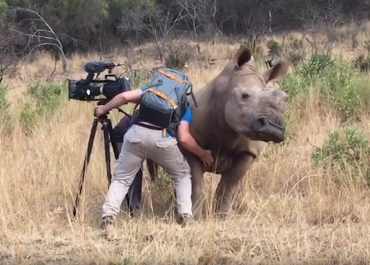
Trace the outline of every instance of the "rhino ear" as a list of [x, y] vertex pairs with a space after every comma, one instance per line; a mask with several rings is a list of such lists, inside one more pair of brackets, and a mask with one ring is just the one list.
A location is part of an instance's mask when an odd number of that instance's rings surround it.
[[248, 48], [242, 45], [240, 47], [234, 56], [234, 57], [233, 61], [235, 65], [239, 68], [251, 60], [253, 60], [252, 53]]
[[282, 78], [287, 74], [290, 63], [289, 62], [284, 60], [281, 60], [277, 63], [271, 68], [267, 70], [263, 73], [263, 77], [264, 77], [266, 83], [268, 83], [270, 81], [276, 81]]

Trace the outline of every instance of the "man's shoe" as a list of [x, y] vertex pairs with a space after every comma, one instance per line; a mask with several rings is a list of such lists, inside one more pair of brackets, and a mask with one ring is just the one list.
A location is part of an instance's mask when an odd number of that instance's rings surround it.
[[179, 224], [183, 227], [187, 226], [186, 225], [189, 221], [189, 220], [192, 216], [189, 214], [181, 214], [179, 215], [178, 224]]
[[114, 222], [114, 218], [111, 216], [107, 216], [103, 218], [100, 227], [101, 230], [106, 230], [108, 227], [113, 226]]

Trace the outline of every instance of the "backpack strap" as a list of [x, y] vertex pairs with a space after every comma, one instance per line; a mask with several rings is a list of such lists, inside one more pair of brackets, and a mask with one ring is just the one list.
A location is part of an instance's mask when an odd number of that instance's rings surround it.
[[[177, 77], [168, 72], [163, 71], [162, 69], [158, 69], [157, 71], [169, 78], [175, 81], [182, 83], [188, 83], [188, 80], [184, 80]], [[194, 95], [193, 90], [193, 86], [194, 85], [190, 84], [190, 92], [189, 92], [186, 94], [191, 96], [194, 103], [195, 107], [198, 107], [197, 101]]]
[[196, 108], [198, 107], [197, 101], [193, 92], [193, 86], [192, 83], [190, 87], [191, 87], [190, 93], [189, 91], [187, 94], [188, 95], [190, 95], [191, 96], [193, 101]]
[[175, 81], [182, 83], [188, 83], [187, 80], [184, 80], [177, 77], [168, 72], [166, 72], [161, 69], [160, 69], [157, 71], [164, 75], [168, 78], [169, 78]]
[[[149, 88], [143, 92], [143, 94], [146, 93], [151, 92], [169, 102], [169, 103], [174, 109], [176, 111], [178, 107], [172, 99], [171, 99], [163, 93], [159, 91], [155, 90], [151, 88]], [[163, 133], [163, 137], [166, 137], [167, 129], [168, 128], [164, 128], [162, 131]], [[174, 78], [176, 78], [175, 76]]]
[[177, 106], [174, 101], [167, 96], [163, 93], [159, 91], [155, 90], [151, 88], [148, 89], [143, 92], [143, 94], [150, 92], [151, 92], [169, 102], [169, 103], [176, 111], [177, 107]]

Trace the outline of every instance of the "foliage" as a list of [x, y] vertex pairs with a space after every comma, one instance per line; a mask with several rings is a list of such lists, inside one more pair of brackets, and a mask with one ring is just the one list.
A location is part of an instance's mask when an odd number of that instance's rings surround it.
[[8, 135], [11, 133], [11, 125], [10, 106], [11, 106], [9, 101], [7, 100], [6, 95], [6, 86], [0, 83], [0, 127], [2, 127], [2, 132]]
[[179, 70], [183, 70], [185, 66], [186, 62], [186, 58], [183, 56], [178, 56], [172, 53], [170, 53], [165, 59], [165, 63], [166, 67], [167, 67]]
[[38, 117], [46, 118], [51, 117], [62, 101], [66, 96], [64, 93], [64, 87], [59, 84], [49, 83], [39, 83], [29, 87], [26, 94], [30, 99], [31, 103], [26, 102], [23, 107], [20, 116], [20, 122], [26, 134], [30, 135]]
[[370, 69], [370, 57], [368, 55], [366, 56], [362, 54], [355, 59], [353, 63], [355, 68], [359, 69], [361, 72], [365, 72], [367, 73]]
[[367, 73], [370, 69], [370, 40], [367, 40], [365, 43], [365, 48], [367, 52], [366, 56], [362, 54], [357, 57], [353, 62], [355, 68], [362, 72], [366, 72]]
[[32, 131], [36, 123], [37, 117], [35, 110], [32, 107], [30, 103], [25, 103], [21, 111], [19, 119], [20, 119], [20, 123], [25, 134], [25, 135], [29, 136], [32, 135]]
[[327, 102], [336, 108], [344, 121], [352, 118], [355, 116], [361, 105], [360, 92], [361, 86], [356, 85], [356, 80], [362, 77], [358, 71], [351, 65], [346, 62], [341, 58], [334, 61], [328, 53], [317, 53], [311, 57], [308, 61], [297, 68], [285, 78], [280, 81], [280, 87], [290, 95], [291, 100], [299, 98], [302, 100], [306, 95], [310, 86], [318, 87], [322, 100], [327, 100]]
[[[205, 0], [199, 1], [189, 0], [179, 1], [157, 0], [27, 0], [0, 0], [0, 25], [4, 26], [13, 21], [25, 23], [31, 16], [23, 12], [9, 12], [13, 7], [36, 8], [58, 36], [67, 52], [78, 51], [107, 50], [120, 44], [125, 44], [127, 40], [132, 41], [136, 44], [149, 40], [158, 40], [164, 37], [166, 31], [188, 33], [197, 38], [201, 33], [210, 36], [235, 34], [244, 35], [246, 40], [251, 42], [249, 46], [257, 53], [261, 35], [267, 32], [267, 27], [270, 33], [276, 34], [290, 30], [303, 30], [308, 23], [311, 27], [318, 23], [324, 22], [328, 24], [340, 24], [347, 20], [351, 20], [354, 14], [359, 21], [362, 17], [366, 17], [370, 8], [370, 2], [362, 3], [361, 7], [357, 4], [337, 2], [338, 9], [332, 9], [332, 3], [316, 0], [310, 1], [308, 8], [297, 0], [277, 1], [264, 0], [260, 1], [211, 1]], [[281, 50], [275, 41], [271, 41], [271, 51], [274, 55]], [[325, 15], [325, 20], [320, 16], [315, 15], [327, 9], [331, 10], [330, 15]], [[268, 10], [274, 10], [273, 15], [267, 22]], [[298, 46], [301, 40], [296, 40]], [[40, 27], [37, 22], [34, 26]]]
[[134, 88], [141, 87], [145, 85], [149, 82], [148, 74], [146, 70], [144, 69], [135, 69], [132, 74], [131, 77], [131, 87]]
[[315, 147], [312, 153], [312, 157], [315, 166], [319, 167], [335, 169], [336, 166], [339, 166], [339, 170], [344, 171], [348, 171], [348, 169], [352, 169], [353, 178], [364, 174], [367, 184], [370, 184], [370, 172], [369, 164], [370, 146], [367, 138], [353, 126], [348, 126], [341, 130], [334, 130], [330, 132], [322, 147]]
[[267, 48], [269, 49], [268, 54], [268, 55], [273, 57], [278, 56], [281, 54], [282, 48], [281, 44], [280, 44], [276, 41], [272, 39], [267, 42]]

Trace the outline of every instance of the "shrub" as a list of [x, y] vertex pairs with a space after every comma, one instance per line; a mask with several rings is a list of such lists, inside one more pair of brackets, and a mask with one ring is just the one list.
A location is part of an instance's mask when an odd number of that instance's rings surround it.
[[330, 132], [322, 147], [315, 147], [311, 156], [316, 167], [322, 167], [327, 169], [336, 170], [336, 173], [346, 172], [350, 171], [353, 178], [357, 179], [361, 175], [365, 177], [366, 184], [369, 185], [370, 181], [369, 161], [370, 149], [369, 142], [367, 138], [353, 126], [348, 126], [341, 130], [334, 130]]
[[64, 88], [61, 84], [47, 83], [39, 83], [31, 87], [30, 86], [26, 92], [26, 96], [29, 97], [30, 101], [25, 103], [21, 111], [20, 118], [20, 122], [22, 127], [27, 135], [30, 135], [38, 117], [42, 117], [47, 118], [53, 115], [55, 111], [59, 106], [63, 99], [63, 98], [67, 98], [66, 92]]
[[175, 69], [179, 70], [183, 70], [186, 64], [187, 59], [185, 55], [181, 55], [174, 53], [170, 53], [165, 59], [165, 63], [166, 67]]
[[46, 83], [39, 83], [39, 84], [32, 86], [28, 89], [28, 94], [35, 103], [35, 110], [38, 115], [45, 115], [47, 116], [53, 114], [61, 102], [62, 98], [63, 88], [60, 84]]
[[328, 53], [321, 54], [319, 53], [311, 57], [308, 62], [302, 65], [279, 82], [281, 88], [289, 94], [290, 98], [294, 98], [299, 95], [304, 97], [310, 85], [317, 87], [319, 89], [322, 100], [328, 100], [328, 103], [334, 106], [343, 120], [347, 120], [355, 115], [361, 103], [359, 93], [363, 86], [358, 86], [355, 81], [361, 77], [354, 67], [342, 60], [342, 58], [334, 61]]
[[10, 102], [7, 100], [6, 95], [7, 91], [6, 90], [6, 86], [2, 84], [0, 84], [0, 121], [2, 129], [2, 132], [7, 135], [10, 135], [12, 127], [11, 126], [11, 117], [9, 112], [10, 110]]
[[362, 54], [363, 55], [359, 55], [353, 62], [354, 67], [360, 71], [361, 72], [368, 72], [370, 68], [370, 40], [367, 40], [365, 43], [364, 47], [367, 52], [366, 56]]
[[289, 52], [288, 56], [288, 60], [291, 62], [294, 67], [296, 67], [301, 63], [302, 63], [304, 59], [304, 55], [303, 52], [297, 51], [292, 51], [290, 52]]
[[284, 114], [283, 122], [286, 129], [285, 132], [285, 139], [284, 144], [287, 144], [295, 135], [294, 117], [292, 112], [288, 109]]
[[131, 88], [135, 88], [143, 86], [147, 84], [149, 80], [147, 71], [144, 69], [135, 69], [131, 77]]
[[362, 54], [363, 55], [359, 55], [353, 62], [354, 67], [360, 71], [363, 72], [367, 73], [370, 69], [370, 57], [368, 56], [364, 57], [366, 56]]
[[268, 53], [268, 55], [273, 57], [278, 56], [279, 56], [282, 51], [282, 46], [277, 41], [273, 40], [269, 40], [267, 43], [267, 46], [269, 50]]
[[295, 100], [299, 96], [304, 94], [307, 92], [308, 86], [307, 82], [302, 82], [302, 80], [297, 76], [296, 72], [291, 72], [293, 73], [288, 73], [285, 77], [285, 78], [280, 79], [278, 83], [280, 88], [289, 95], [289, 99], [290, 101]]
[[303, 64], [303, 66], [298, 70], [298, 74], [303, 77], [306, 81], [310, 81], [314, 79], [315, 78], [319, 78], [325, 76], [326, 72], [326, 70], [330, 69], [330, 67], [334, 66], [335, 62], [331, 59], [330, 55], [325, 53], [321, 54], [319, 53], [312, 56], [307, 63]]
[[22, 128], [25, 135], [30, 136], [32, 133], [33, 126], [36, 124], [37, 116], [36, 112], [29, 103], [25, 103], [21, 111], [19, 119], [20, 119], [20, 124]]

